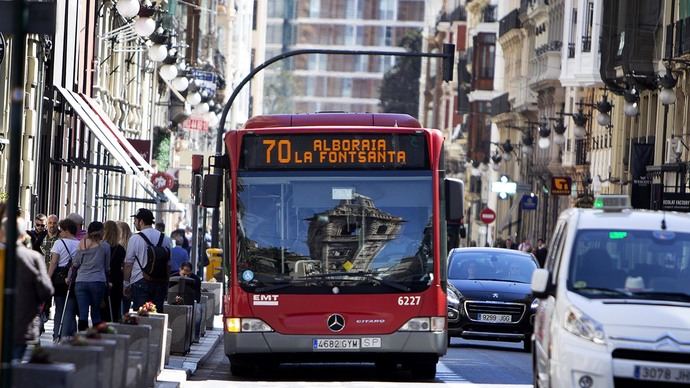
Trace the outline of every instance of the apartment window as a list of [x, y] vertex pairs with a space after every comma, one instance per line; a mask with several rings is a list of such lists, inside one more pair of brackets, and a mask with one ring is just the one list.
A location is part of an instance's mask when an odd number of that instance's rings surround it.
[[573, 7], [572, 12], [572, 17], [570, 30], [569, 34], [568, 53], [568, 58], [575, 58], [575, 45], [576, 47], [575, 41], [576, 37], [577, 15], [577, 9]]
[[342, 80], [342, 96], [345, 97], [351, 97], [352, 95], [352, 90], [353, 82], [351, 78], [347, 78]]
[[345, 44], [349, 46], [352, 46], [356, 44], [357, 34], [357, 28], [354, 26], [347, 25], [349, 26], [345, 26]]
[[306, 95], [309, 96], [315, 96], [316, 88], [316, 81], [314, 77], [306, 77]]
[[358, 4], [358, 0], [347, 0], [346, 9], [346, 15], [347, 19], [355, 19], [357, 16]]
[[585, 17], [583, 26], [582, 45], [582, 52], [591, 52], [592, 29], [593, 21], [594, 4], [590, 0], [586, 4], [585, 13]]
[[314, 18], [318, 18], [320, 15], [320, 6], [321, 0], [310, 0], [309, 13], [309, 17]]
[[379, 6], [380, 16], [380, 20], [394, 20], [396, 16], [396, 10], [397, 0], [380, 0]]
[[267, 14], [268, 18], [284, 18], [284, 0], [268, 0], [267, 5]]
[[283, 41], [283, 24], [268, 24], [266, 32], [266, 39], [267, 43], [272, 44], [281, 44]]
[[384, 45], [387, 46], [391, 46], [393, 45], [393, 41], [392, 37], [393, 33], [393, 28], [389, 26], [387, 27], [385, 27], [384, 36]]
[[368, 70], [367, 68], [368, 60], [367, 56], [361, 55], [360, 55], [356, 57], [355, 62], [355, 72], [367, 72]]
[[381, 63], [382, 69], [381, 67], [381, 72], [384, 73], [388, 72], [389, 70], [395, 66], [395, 57], [391, 56], [387, 56], [382, 58]]

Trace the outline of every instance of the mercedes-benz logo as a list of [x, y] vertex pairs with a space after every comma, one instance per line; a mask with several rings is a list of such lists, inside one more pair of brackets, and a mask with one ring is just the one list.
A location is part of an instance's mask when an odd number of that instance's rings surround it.
[[345, 320], [343, 316], [339, 314], [333, 314], [329, 316], [327, 320], [327, 324], [329, 329], [334, 332], [338, 332], [343, 330], [345, 326]]

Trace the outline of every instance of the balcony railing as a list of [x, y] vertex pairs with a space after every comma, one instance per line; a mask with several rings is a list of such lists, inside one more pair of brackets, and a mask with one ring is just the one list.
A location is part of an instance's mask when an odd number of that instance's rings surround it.
[[500, 20], [499, 25], [499, 37], [503, 36], [504, 34], [513, 29], [521, 28], [521, 23], [519, 17], [519, 10], [515, 9]]
[[497, 22], [497, 6], [491, 5], [487, 5], [484, 9], [482, 13], [482, 22], [486, 23], [490, 23]]
[[496, 116], [500, 114], [510, 112], [511, 108], [509, 100], [509, 93], [505, 93], [491, 100], [491, 115]]
[[591, 52], [591, 36], [583, 36], [582, 39], [582, 52]]
[[568, 58], [574, 58], [575, 56], [575, 43], [569, 43], [568, 46]]
[[539, 56], [547, 52], [554, 51], [560, 51], [562, 47], [562, 41], [552, 41], [539, 47], [535, 49], [536, 56]]
[[587, 161], [587, 146], [586, 139], [579, 139], [575, 141], [575, 165], [584, 165], [588, 164]]
[[680, 56], [686, 53], [690, 52], [690, 17], [678, 21], [675, 23], [675, 27], [676, 31], [675, 36], [675, 56]]

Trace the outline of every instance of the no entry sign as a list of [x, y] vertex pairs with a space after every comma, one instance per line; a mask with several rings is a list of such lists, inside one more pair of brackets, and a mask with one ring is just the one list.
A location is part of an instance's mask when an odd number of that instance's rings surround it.
[[495, 221], [496, 217], [496, 213], [491, 209], [490, 208], [486, 208], [481, 211], [479, 216], [480, 216], [481, 221], [486, 224], [490, 224]]

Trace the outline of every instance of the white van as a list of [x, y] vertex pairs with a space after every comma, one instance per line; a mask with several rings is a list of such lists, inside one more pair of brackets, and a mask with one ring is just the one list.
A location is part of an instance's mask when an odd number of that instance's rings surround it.
[[535, 270], [532, 279], [532, 290], [539, 303], [535, 319], [533, 339], [533, 370], [535, 387], [639, 387], [690, 386], [690, 216], [682, 213], [630, 210], [628, 198], [623, 196], [606, 196], [595, 199], [595, 209], [571, 209], [561, 213], [551, 241], [545, 268]]

